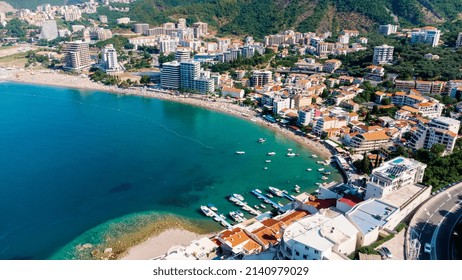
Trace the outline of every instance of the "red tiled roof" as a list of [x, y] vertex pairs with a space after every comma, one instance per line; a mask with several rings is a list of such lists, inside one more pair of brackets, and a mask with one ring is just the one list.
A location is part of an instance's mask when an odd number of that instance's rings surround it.
[[362, 199], [356, 196], [350, 195], [349, 196], [348, 194], [343, 197], [339, 199], [339, 203], [340, 202], [344, 203], [352, 207], [359, 203], [363, 201]]

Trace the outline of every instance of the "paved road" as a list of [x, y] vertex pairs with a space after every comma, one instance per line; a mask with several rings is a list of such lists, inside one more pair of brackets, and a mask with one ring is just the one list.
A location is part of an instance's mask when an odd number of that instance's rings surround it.
[[[427, 201], [417, 212], [413, 218], [410, 225], [412, 229], [411, 238], [417, 237], [421, 245], [419, 258], [424, 260], [433, 259], [443, 260], [452, 259], [452, 247], [451, 237], [455, 224], [462, 215], [462, 183], [458, 184], [436, 195]], [[424, 246], [426, 242], [432, 244], [432, 250], [431, 255], [424, 252]]]

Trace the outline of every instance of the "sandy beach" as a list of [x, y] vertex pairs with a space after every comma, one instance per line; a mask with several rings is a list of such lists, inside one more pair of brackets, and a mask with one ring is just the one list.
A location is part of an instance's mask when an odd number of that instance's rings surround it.
[[[276, 124], [271, 124], [258, 117], [256, 112], [249, 108], [233, 104], [231, 100], [221, 98], [214, 101], [206, 99], [203, 95], [187, 96], [177, 96], [164, 91], [158, 91], [144, 90], [141, 88], [122, 89], [114, 86], [107, 86], [93, 82], [88, 77], [63, 74], [45, 70], [46, 71], [4, 70], [0, 69], [0, 80], [21, 83], [45, 85], [71, 88], [96, 91], [103, 91], [118, 94], [136, 95], [145, 97], [184, 103], [217, 111], [251, 121], [274, 131], [282, 136], [289, 138], [297, 142], [324, 159], [328, 159], [333, 155], [326, 147], [320, 143], [298, 135]], [[159, 234], [152, 236], [145, 241], [129, 249], [122, 259], [125, 260], [142, 260], [155, 258], [166, 253], [169, 248], [179, 245], [187, 245], [192, 241], [200, 238], [204, 236], [187, 230], [181, 229], [169, 229]], [[205, 236], [211, 236], [211, 234]]]
[[188, 245], [192, 241], [204, 237], [208, 237], [212, 235], [201, 235], [186, 230], [180, 229], [169, 229], [156, 236], [150, 238], [144, 242], [129, 249], [125, 256], [122, 257], [121, 260], [143, 260], [152, 259], [159, 256], [163, 255], [171, 248], [175, 246], [184, 246]]

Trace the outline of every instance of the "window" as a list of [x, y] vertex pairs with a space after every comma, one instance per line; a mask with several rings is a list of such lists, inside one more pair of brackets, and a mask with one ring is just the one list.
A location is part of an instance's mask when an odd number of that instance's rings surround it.
[[314, 250], [315, 255], [316, 254], [319, 254], [319, 251], [318, 250]]
[[307, 255], [303, 255], [303, 259], [307, 260]]
[[295, 255], [298, 256], [300, 256], [300, 253], [297, 251], [295, 251]]

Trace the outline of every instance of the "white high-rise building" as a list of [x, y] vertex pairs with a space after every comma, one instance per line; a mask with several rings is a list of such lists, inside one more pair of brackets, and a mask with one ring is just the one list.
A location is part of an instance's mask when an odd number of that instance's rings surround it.
[[79, 41], [74, 41], [72, 42], [68, 42], [64, 44], [62, 52], [64, 55], [63, 61], [63, 65], [64, 69], [73, 70], [81, 70], [87, 67], [91, 67], [91, 60], [89, 52], [89, 44], [85, 42]]
[[115, 49], [112, 44], [109, 44], [104, 47], [102, 51], [102, 61], [105, 69], [107, 73], [112, 72], [117, 72], [121, 70], [121, 68], [117, 58], [117, 53]]
[[433, 46], [434, 47], [438, 46], [440, 36], [440, 32], [437, 28], [428, 26], [429, 27], [424, 27], [419, 29], [413, 30], [411, 33], [411, 43], [416, 43], [429, 44]]
[[456, 48], [462, 47], [462, 33], [461, 31], [458, 35], [458, 37], [456, 43]]
[[199, 78], [200, 76], [200, 62], [191, 60], [187, 61], [184, 61], [180, 63], [180, 88], [184, 90], [195, 90], [195, 87], [194, 80]]
[[204, 77], [206, 76], [201, 76], [201, 77], [194, 80], [194, 89], [200, 93], [203, 94], [212, 93], [215, 91], [214, 80], [210, 78]]
[[194, 34], [195, 38], [199, 38], [207, 34], [208, 34], [208, 24], [206, 23], [201, 22], [197, 22], [193, 24], [193, 26]]
[[272, 82], [272, 72], [270, 71], [254, 71], [252, 77], [252, 84], [254, 87], [267, 85], [268, 84]]
[[48, 40], [52, 40], [58, 37], [58, 32], [57, 25], [55, 20], [47, 20], [42, 23], [40, 38]]
[[181, 18], [179, 19], [178, 20], [178, 21], [176, 25], [177, 29], [182, 29], [186, 28], [186, 19], [182, 18]]
[[171, 61], [173, 62], [169, 62], [163, 63], [161, 73], [161, 87], [167, 89], [171, 89], [176, 90], [180, 88], [180, 63], [177, 61]]
[[399, 26], [395, 25], [388, 24], [386, 25], [380, 25], [379, 28], [379, 33], [384, 35], [388, 35], [393, 34], [397, 32], [397, 27]]
[[187, 61], [191, 59], [191, 50], [192, 49], [183, 47], [179, 47], [176, 49], [175, 56], [175, 60], [180, 61], [178, 62]]
[[443, 117], [437, 117], [439, 118], [434, 118], [428, 123], [419, 123], [417, 127], [418, 129], [413, 133], [409, 142], [410, 146], [416, 149], [424, 148], [429, 149], [435, 144], [443, 144], [445, 147], [445, 154], [451, 154], [455, 146], [456, 141], [458, 137], [458, 133], [460, 126], [460, 121], [451, 118]]
[[385, 45], [380, 46], [376, 46], [374, 49], [373, 63], [378, 65], [385, 64], [391, 64], [393, 60], [393, 54], [394, 48], [393, 46], [389, 46], [385, 44]]
[[174, 39], [163, 39], [159, 41], [160, 52], [164, 54], [169, 54], [176, 51], [176, 50], [178, 43], [178, 38]]

